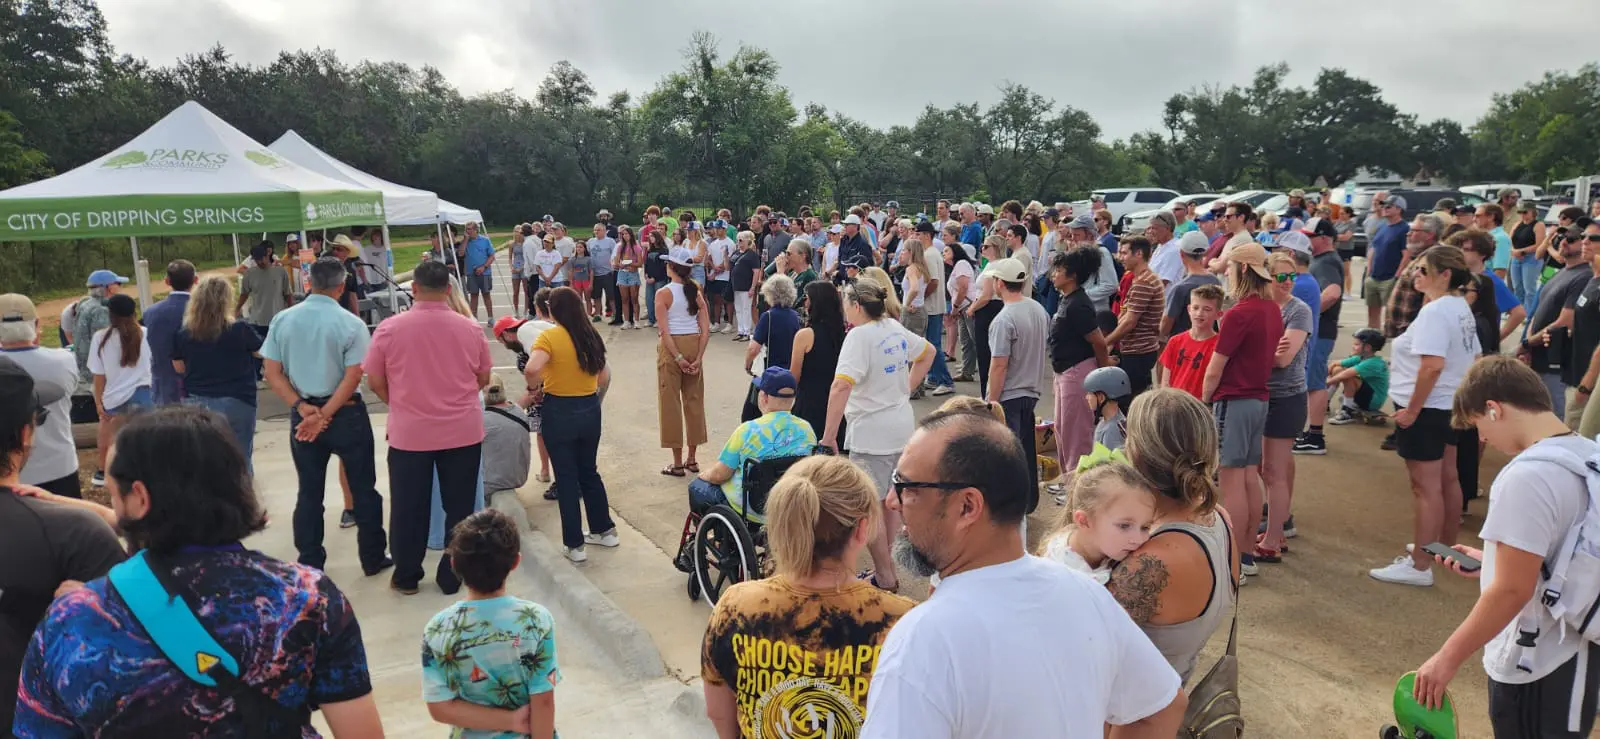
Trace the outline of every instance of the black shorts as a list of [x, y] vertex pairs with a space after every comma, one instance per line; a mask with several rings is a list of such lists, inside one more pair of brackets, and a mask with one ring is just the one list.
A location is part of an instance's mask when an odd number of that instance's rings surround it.
[[1595, 722], [1597, 707], [1597, 695], [1600, 691], [1600, 645], [1591, 643], [1581, 648], [1588, 650], [1583, 699], [1579, 715], [1580, 731], [1567, 731], [1568, 721], [1580, 654], [1545, 677], [1531, 683], [1521, 684], [1506, 684], [1490, 679], [1488, 689], [1490, 720], [1496, 737], [1503, 739], [1545, 739], [1564, 738], [1579, 739], [1589, 736]]
[[1439, 409], [1423, 408], [1410, 426], [1403, 428], [1396, 427], [1395, 442], [1397, 454], [1404, 460], [1424, 462], [1442, 460], [1446, 447], [1455, 445], [1456, 435], [1450, 424], [1451, 411]]
[[719, 297], [725, 300], [732, 301], [734, 292], [731, 281], [727, 280], [714, 280], [708, 282], [706, 286], [706, 292], [708, 297]]
[[1294, 439], [1304, 430], [1307, 414], [1307, 394], [1303, 392], [1292, 396], [1269, 399], [1263, 438], [1278, 439]]
[[1353, 399], [1360, 410], [1370, 412], [1379, 412], [1382, 408], [1375, 408], [1372, 402], [1374, 399], [1374, 392], [1369, 384], [1362, 382], [1356, 391]]
[[1349, 249], [1341, 249], [1336, 251], [1343, 262], [1348, 262], [1352, 261], [1354, 254], [1354, 248]]

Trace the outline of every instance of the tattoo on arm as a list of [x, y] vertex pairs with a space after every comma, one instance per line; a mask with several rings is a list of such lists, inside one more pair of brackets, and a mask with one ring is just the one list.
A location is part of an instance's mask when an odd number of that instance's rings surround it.
[[1158, 609], [1161, 594], [1169, 584], [1170, 576], [1164, 561], [1150, 554], [1140, 554], [1136, 562], [1124, 561], [1115, 568], [1110, 581], [1110, 589], [1115, 598], [1125, 609], [1135, 623], [1143, 625], [1151, 623]]

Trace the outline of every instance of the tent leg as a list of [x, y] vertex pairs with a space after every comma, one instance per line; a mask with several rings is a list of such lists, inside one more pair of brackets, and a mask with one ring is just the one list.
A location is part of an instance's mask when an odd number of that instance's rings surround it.
[[141, 266], [141, 258], [139, 252], [137, 237], [130, 237], [130, 244], [133, 258], [136, 283], [141, 309], [148, 309], [152, 303], [148, 278], [148, 268]]
[[239, 248], [238, 234], [231, 234], [232, 239], [233, 261], [235, 265], [241, 263]]
[[386, 223], [382, 228], [382, 236], [389, 259], [387, 274], [390, 283], [386, 288], [389, 294], [390, 301], [391, 316], [398, 314], [398, 285], [393, 280], [393, 256], [389, 228]]

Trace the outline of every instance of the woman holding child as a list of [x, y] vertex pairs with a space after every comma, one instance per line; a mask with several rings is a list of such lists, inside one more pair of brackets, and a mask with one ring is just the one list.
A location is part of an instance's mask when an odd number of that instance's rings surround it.
[[[1150, 538], [1123, 558], [1111, 573], [1108, 588], [1187, 683], [1201, 650], [1220, 625], [1237, 596], [1238, 552], [1232, 544], [1232, 521], [1218, 503], [1218, 489], [1213, 479], [1219, 467], [1217, 426], [1211, 412], [1195, 397], [1173, 387], [1148, 390], [1133, 401], [1129, 412], [1125, 453], [1129, 463], [1153, 490], [1154, 510]], [[1118, 481], [1125, 487], [1137, 487], [1124, 478]], [[1086, 473], [1084, 485], [1095, 479]], [[1101, 547], [1101, 554], [1113, 553]]]

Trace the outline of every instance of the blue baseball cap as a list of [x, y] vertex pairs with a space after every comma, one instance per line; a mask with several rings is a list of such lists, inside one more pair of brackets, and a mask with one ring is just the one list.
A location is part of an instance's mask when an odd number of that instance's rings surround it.
[[110, 270], [103, 269], [93, 271], [89, 276], [86, 283], [86, 287], [104, 287], [113, 284], [125, 284], [129, 282], [129, 278], [123, 277]]
[[690, 221], [682, 224], [682, 228], [686, 231], [697, 231], [701, 230], [701, 226], [700, 222]]
[[797, 382], [792, 373], [788, 370], [781, 367], [769, 367], [758, 377], [756, 383], [760, 391], [772, 397], [785, 398], [794, 398], [797, 390]]
[[1209, 222], [1215, 220], [1215, 216], [1211, 210], [1206, 210], [1194, 219], [1197, 222]]

